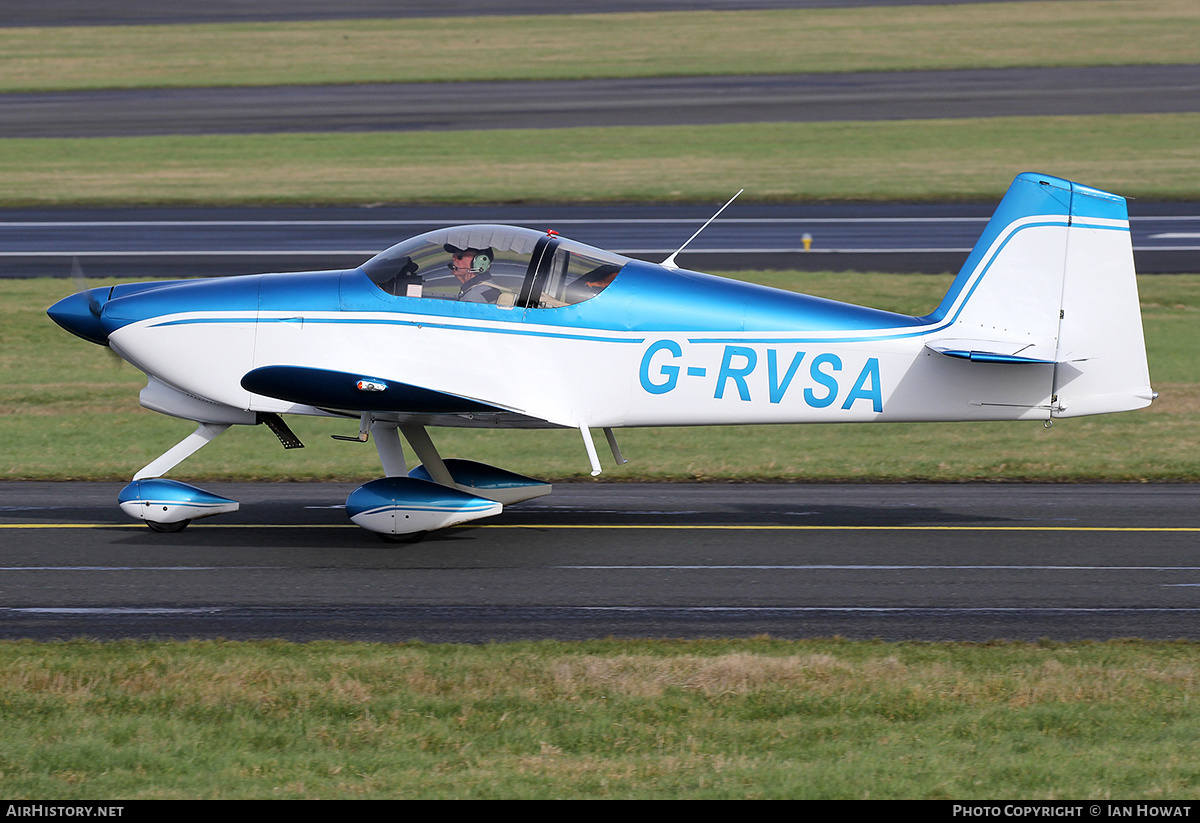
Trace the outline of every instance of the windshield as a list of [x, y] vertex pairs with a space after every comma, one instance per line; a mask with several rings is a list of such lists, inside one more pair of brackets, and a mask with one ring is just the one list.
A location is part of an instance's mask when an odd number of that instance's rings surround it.
[[436, 230], [405, 241], [377, 255], [362, 266], [362, 270], [382, 290], [395, 296], [492, 304], [504, 307], [553, 308], [583, 302], [604, 289], [629, 259], [550, 234], [522, 228], [493, 225], [475, 225]]

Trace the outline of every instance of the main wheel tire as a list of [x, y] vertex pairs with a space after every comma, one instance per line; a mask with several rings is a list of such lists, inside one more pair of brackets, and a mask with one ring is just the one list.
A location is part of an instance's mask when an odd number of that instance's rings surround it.
[[418, 532], [403, 534], [394, 534], [376, 533], [379, 538], [385, 542], [397, 544], [414, 544], [421, 541], [428, 534], [427, 530]]

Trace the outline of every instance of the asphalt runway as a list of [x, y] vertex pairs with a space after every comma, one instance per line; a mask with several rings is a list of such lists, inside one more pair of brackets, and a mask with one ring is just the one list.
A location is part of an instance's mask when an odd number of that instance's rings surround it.
[[512, 507], [487, 523], [449, 530], [414, 545], [390, 545], [348, 523], [340, 506], [353, 484], [209, 484], [211, 490], [242, 501], [239, 513], [196, 523], [178, 535], [157, 535], [125, 518], [114, 504], [121, 483], [0, 483], [0, 530], [6, 547], [0, 575], [0, 637], [65, 638], [71, 637], [356, 639], [378, 641], [479, 642], [545, 638], [819, 636], [913, 640], [1200, 638], [1199, 488], [1186, 485], [784, 485], [560, 484], [551, 496]]
[[[0, 278], [68, 277], [77, 258], [90, 284], [125, 277], [169, 278], [351, 268], [402, 239], [443, 226], [467, 223], [502, 223], [556, 231], [570, 238], [636, 258], [660, 262], [689, 238], [721, 204], [540, 204], [496, 206], [80, 209], [0, 210]], [[680, 265], [700, 271], [755, 269], [916, 272], [958, 272], [997, 204], [760, 204], [737, 201], [679, 255]], [[1161, 204], [1130, 202], [1135, 263], [1140, 273], [1200, 272], [1200, 203]], [[805, 235], [811, 239], [809, 252], [804, 249]]]

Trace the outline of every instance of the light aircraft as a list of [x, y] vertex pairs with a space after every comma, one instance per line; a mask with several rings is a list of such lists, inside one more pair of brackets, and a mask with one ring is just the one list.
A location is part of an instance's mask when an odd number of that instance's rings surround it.
[[[682, 270], [673, 255], [661, 264], [637, 261], [549, 233], [502, 225], [469, 225], [440, 229], [400, 242], [352, 270], [270, 274], [118, 285], [81, 291], [47, 310], [56, 323], [84, 339], [108, 347], [149, 376], [139, 402], [148, 409], [196, 422], [196, 431], [136, 473], [119, 497], [120, 508], [158, 532], [178, 531], [195, 519], [236, 510], [237, 502], [162, 476], [232, 425], [267, 425], [286, 449], [301, 446], [282, 416], [312, 415], [357, 421], [357, 433], [336, 438], [375, 442], [385, 476], [356, 488], [345, 503], [353, 523], [398, 541], [501, 512], [503, 506], [547, 494], [548, 483], [476, 462], [441, 457], [426, 429], [441, 426], [505, 428], [569, 427], [579, 430], [594, 476], [602, 471], [592, 432], [602, 430], [615, 460], [624, 463], [613, 430], [624, 427], [836, 422], [1042, 420], [1138, 409], [1153, 401], [1142, 331], [1126, 204], [1119, 196], [1044, 174], [1018, 175], [940, 305], [927, 316], [906, 316]], [[421, 463], [410, 471], [401, 434]]]

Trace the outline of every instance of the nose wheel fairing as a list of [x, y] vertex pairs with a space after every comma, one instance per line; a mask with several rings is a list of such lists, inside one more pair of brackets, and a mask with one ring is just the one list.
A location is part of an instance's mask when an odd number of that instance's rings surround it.
[[133, 518], [143, 520], [155, 531], [179, 531], [192, 520], [237, 511], [240, 507], [238, 502], [181, 482], [162, 478], [133, 480], [119, 493], [118, 500], [121, 510]]

